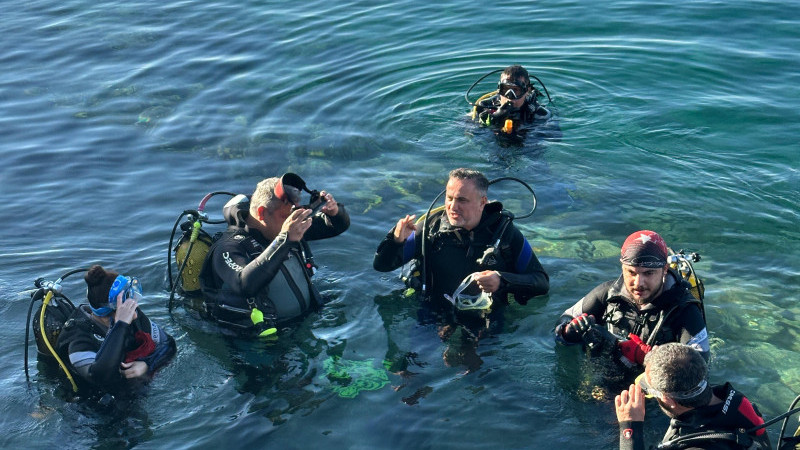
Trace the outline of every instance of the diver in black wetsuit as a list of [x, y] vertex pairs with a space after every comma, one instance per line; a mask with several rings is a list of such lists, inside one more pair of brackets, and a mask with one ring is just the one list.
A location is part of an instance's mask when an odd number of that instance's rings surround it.
[[[538, 121], [545, 121], [551, 117], [551, 112], [546, 108], [538, 103], [537, 98], [538, 93], [531, 84], [529, 75], [526, 69], [518, 65], [514, 65], [506, 68], [501, 74], [497, 93], [476, 103], [472, 114], [472, 118], [487, 126], [505, 127], [508, 119], [512, 120], [516, 125], [532, 123]], [[512, 126], [513, 130], [519, 126]]]
[[[467, 276], [472, 274], [473, 282], [465, 293], [472, 294], [483, 292], [491, 295], [494, 309], [499, 309], [508, 304], [508, 295], [512, 294], [517, 303], [524, 304], [532, 297], [546, 294], [549, 289], [549, 279], [528, 242], [517, 228], [511, 222], [511, 218], [499, 202], [489, 202], [487, 198], [488, 180], [481, 172], [465, 169], [456, 169], [450, 172], [447, 185], [444, 211], [434, 212], [428, 219], [427, 251], [425, 255], [426, 278], [428, 282], [426, 297], [432, 305], [452, 310], [453, 303], [444, 296], [453, 294]], [[380, 244], [375, 255], [373, 265], [376, 270], [383, 272], [391, 271], [412, 260], [423, 258], [423, 240], [414, 222], [416, 216], [409, 215], [401, 218]], [[499, 242], [491, 257], [482, 257]]]
[[646, 354], [653, 346], [671, 342], [679, 342], [695, 347], [707, 360], [709, 353], [709, 338], [700, 303], [691, 293], [691, 286], [667, 265], [668, 248], [659, 234], [647, 229], [630, 234], [621, 248], [622, 275], [616, 281], [609, 281], [598, 286], [562, 314], [554, 331], [556, 342], [567, 345], [582, 343], [613, 355], [617, 361], [630, 368], [640, 368]]
[[[337, 236], [349, 228], [350, 220], [344, 206], [336, 202], [331, 194], [324, 191], [318, 193], [310, 205], [299, 207], [301, 190], [306, 188], [303, 180], [295, 174], [286, 174], [280, 178], [269, 178], [261, 181], [250, 199], [243, 195], [236, 196], [225, 205], [224, 213], [230, 226], [211, 247], [204, 263], [200, 278], [203, 295], [210, 300], [211, 315], [220, 323], [236, 330], [266, 336], [274, 334], [278, 323], [299, 317], [308, 311], [321, 305], [323, 299], [309, 279], [316, 269], [307, 241], [323, 239]], [[320, 206], [319, 212], [313, 211], [314, 206]]]
[[57, 340], [56, 348], [62, 359], [69, 362], [69, 369], [93, 389], [116, 392], [125, 387], [127, 380], [146, 379], [160, 367], [167, 363], [177, 349], [173, 338], [146, 316], [138, 307], [138, 302], [141, 298], [141, 290], [137, 279], [123, 276], [96, 265], [90, 268], [84, 277], [88, 287], [87, 296], [90, 304], [77, 307], [66, 322]]
[[751, 432], [746, 431], [765, 423], [757, 409], [745, 396], [733, 389], [730, 383], [718, 386], [708, 385], [708, 371], [705, 359], [691, 347], [676, 343], [667, 343], [652, 350], [645, 358], [645, 371], [637, 381], [615, 398], [616, 415], [619, 422], [619, 438], [620, 450], [644, 450], [643, 422], [645, 417], [645, 396], [655, 398], [664, 413], [671, 418], [669, 427], [658, 448], [668, 449], [723, 450], [767, 450], [772, 448], [765, 427]]

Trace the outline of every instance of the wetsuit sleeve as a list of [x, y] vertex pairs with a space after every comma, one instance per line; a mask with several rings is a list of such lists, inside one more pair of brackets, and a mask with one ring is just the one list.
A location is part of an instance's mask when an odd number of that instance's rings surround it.
[[288, 238], [286, 233], [280, 233], [260, 255], [251, 261], [246, 249], [231, 239], [216, 249], [213, 262], [214, 271], [235, 294], [248, 298], [256, 296], [259, 291], [271, 282], [285, 260], [292, 245]]
[[638, 422], [624, 421], [619, 423], [619, 450], [645, 450], [643, 428], [643, 422]]
[[549, 277], [541, 265], [530, 244], [516, 227], [511, 227], [510, 240], [512, 253], [516, 258], [510, 271], [500, 271], [501, 286], [514, 295], [515, 300], [519, 303], [525, 305], [531, 297], [547, 294], [549, 290]]
[[394, 237], [394, 229], [393, 227], [379, 245], [374, 256], [373, 266], [376, 271], [383, 272], [388, 272], [398, 268], [420, 254], [421, 250], [416, 238], [416, 232], [414, 232], [402, 243], [395, 242]]
[[124, 322], [119, 321], [114, 323], [100, 348], [96, 353], [94, 363], [90, 365], [88, 371], [90, 380], [94, 383], [102, 386], [112, 384], [120, 379], [121, 376], [119, 370], [120, 364], [123, 360], [125, 351], [125, 339], [130, 325]]
[[707, 328], [700, 309], [696, 304], [692, 304], [685, 307], [677, 317], [675, 323], [678, 328], [676, 334], [680, 343], [688, 345], [699, 351], [707, 362], [710, 356], [710, 346]]
[[317, 214], [312, 217], [312, 224], [303, 236], [303, 240], [310, 241], [324, 239], [337, 236], [347, 230], [350, 225], [350, 220], [349, 215], [341, 203], [337, 203], [338, 207], [338, 211], [337, 215], [332, 217], [325, 214]]
[[605, 312], [607, 305], [606, 300], [609, 288], [613, 282], [606, 282], [596, 287], [572, 306], [563, 312], [554, 330], [556, 342], [567, 345], [576, 344], [582, 342], [581, 339], [574, 341], [566, 340], [563, 331], [564, 326], [574, 318], [579, 316], [585, 313], [594, 316], [596, 323], [600, 324], [604, 323], [602, 318]]

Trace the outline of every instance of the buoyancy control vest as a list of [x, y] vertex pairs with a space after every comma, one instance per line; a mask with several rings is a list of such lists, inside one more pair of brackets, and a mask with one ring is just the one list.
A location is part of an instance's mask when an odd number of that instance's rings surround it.
[[208, 309], [214, 319], [223, 324], [243, 329], [253, 327], [250, 315], [253, 308], [257, 308], [266, 315], [273, 315], [278, 323], [298, 317], [310, 309], [322, 304], [321, 296], [312, 283], [310, 278], [315, 269], [310, 249], [307, 243], [301, 240], [290, 248], [285, 259], [277, 262], [280, 266], [273, 279], [253, 297], [246, 298], [228, 288], [219, 276], [214, 273], [214, 258], [225, 257], [223, 246], [235, 245], [247, 254], [250, 262], [263, 253], [266, 248], [260, 242], [248, 234], [244, 228], [233, 225], [215, 240], [215, 244], [208, 253], [200, 277], [202, 291], [209, 301]]
[[623, 294], [625, 288], [621, 278], [609, 288], [607, 299], [607, 307], [603, 317], [607, 329], [619, 338], [626, 339], [629, 333], [637, 334], [646, 344], [651, 346], [668, 342], [675, 342], [679, 340], [672, 328], [667, 326], [683, 309], [690, 305], [697, 305], [702, 311], [701, 302], [691, 294], [691, 287], [678, 273], [670, 269], [668, 274], [673, 277], [675, 283], [658, 297], [652, 307], [640, 310]]
[[[432, 288], [430, 294], [437, 297], [445, 293], [451, 294], [466, 274], [481, 270], [491, 270], [506, 271], [514, 261], [510, 243], [506, 238], [506, 232], [513, 219], [513, 214], [502, 209], [502, 203], [492, 202], [485, 206], [484, 218], [476, 228], [469, 231], [456, 227], [451, 227], [444, 217], [443, 211], [433, 216], [428, 226], [430, 231], [425, 244], [428, 248], [426, 265], [429, 284]], [[413, 279], [408, 276], [408, 270], [404, 270], [402, 275], [405, 283], [412, 287]], [[418, 265], [418, 261], [411, 261], [412, 266]]]

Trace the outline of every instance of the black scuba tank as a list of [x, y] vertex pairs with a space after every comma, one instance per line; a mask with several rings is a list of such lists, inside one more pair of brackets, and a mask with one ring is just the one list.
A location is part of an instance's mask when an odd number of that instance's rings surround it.
[[[44, 332], [50, 344], [54, 348], [65, 323], [74, 311], [75, 307], [67, 298], [60, 294], [55, 294], [45, 309], [44, 318]], [[48, 360], [54, 361], [55, 359], [50, 350], [45, 343], [41, 325], [42, 317], [41, 311], [45, 304], [41, 304], [37, 309], [32, 319], [32, 327], [39, 357]], [[40, 301], [44, 298], [45, 290], [38, 290], [33, 296], [32, 301]]]

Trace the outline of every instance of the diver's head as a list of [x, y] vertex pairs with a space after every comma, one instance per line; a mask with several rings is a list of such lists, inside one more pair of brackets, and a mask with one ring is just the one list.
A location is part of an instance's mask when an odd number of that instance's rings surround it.
[[299, 204], [301, 196], [301, 188], [290, 184], [282, 182], [282, 178], [272, 177], [259, 182], [250, 200], [250, 217], [248, 224], [261, 230], [265, 237], [272, 240], [279, 234], [283, 223], [292, 211], [292, 207]]
[[87, 298], [94, 315], [101, 317], [112, 315], [116, 308], [118, 295], [123, 292], [123, 301], [129, 298], [141, 298], [142, 292], [138, 279], [124, 276], [114, 271], [108, 271], [99, 265], [93, 265], [87, 272], [84, 277], [87, 287]]
[[621, 249], [621, 258], [623, 281], [630, 297], [638, 304], [648, 303], [661, 294], [668, 269], [667, 264], [668, 249], [663, 239], [658, 233], [647, 230], [640, 230], [628, 236]]
[[663, 411], [670, 417], [675, 417], [686, 410], [707, 405], [711, 401], [712, 391], [708, 383], [708, 369], [706, 361], [696, 349], [686, 345], [674, 342], [656, 346], [644, 357], [645, 372], [637, 381], [646, 396], [656, 398]]
[[489, 181], [480, 171], [463, 168], [451, 170], [446, 188], [445, 208], [448, 220], [451, 225], [470, 230], [476, 227], [480, 222], [484, 207], [488, 201], [487, 197]]
[[526, 69], [519, 65], [508, 66], [502, 73], [498, 85], [498, 94], [500, 97], [501, 106], [509, 102], [515, 108], [521, 108], [525, 102], [532, 89], [529, 75]]

